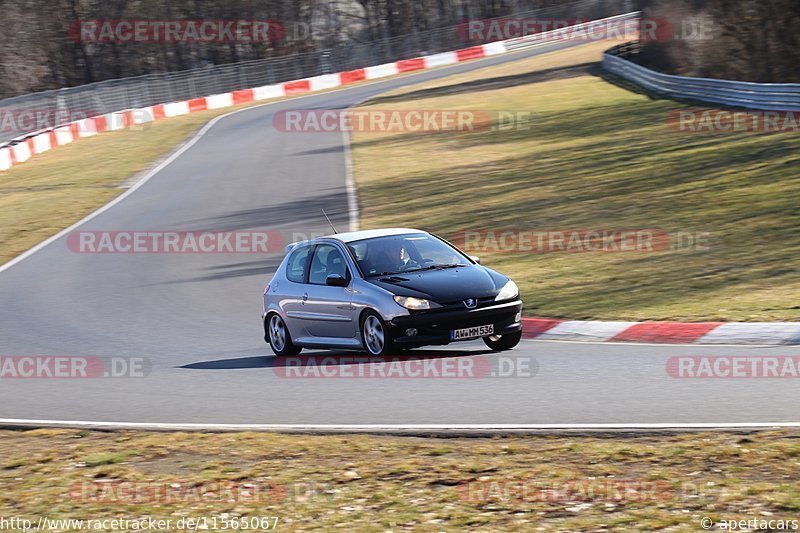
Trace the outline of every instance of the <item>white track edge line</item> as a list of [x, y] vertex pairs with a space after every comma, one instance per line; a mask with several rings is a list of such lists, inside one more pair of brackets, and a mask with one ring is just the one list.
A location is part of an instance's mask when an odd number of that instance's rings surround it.
[[359, 230], [360, 216], [356, 183], [354, 176], [354, 171], [351, 144], [351, 136], [349, 132], [343, 128], [342, 134], [345, 162], [345, 184], [348, 200], [349, 226], [349, 231], [354, 232]]
[[119, 430], [132, 429], [215, 431], [310, 431], [333, 432], [360, 431], [364, 432], [421, 431], [457, 432], [462, 431], [519, 431], [544, 431], [548, 430], [581, 431], [690, 430], [784, 429], [800, 427], [800, 422], [671, 423], [585, 424], [261, 424], [177, 423], [115, 422], [20, 419], [0, 419], [0, 426], [25, 426]]

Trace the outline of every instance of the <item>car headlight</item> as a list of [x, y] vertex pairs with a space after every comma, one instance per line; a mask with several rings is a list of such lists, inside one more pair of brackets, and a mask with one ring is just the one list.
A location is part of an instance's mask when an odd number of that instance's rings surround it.
[[395, 296], [394, 297], [395, 302], [409, 310], [425, 310], [440, 307], [440, 305], [425, 299], [421, 299], [413, 297]]
[[502, 288], [499, 293], [494, 300], [500, 301], [513, 299], [519, 296], [519, 290], [516, 284], [510, 279]]

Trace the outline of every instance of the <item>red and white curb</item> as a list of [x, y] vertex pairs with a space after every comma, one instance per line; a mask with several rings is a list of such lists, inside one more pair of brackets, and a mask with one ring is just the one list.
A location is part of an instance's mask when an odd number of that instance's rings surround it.
[[138, 109], [124, 110], [82, 120], [51, 129], [35, 132], [13, 140], [12, 145], [0, 147], [0, 172], [5, 171], [51, 149], [108, 131], [114, 131], [168, 118], [209, 110], [219, 109], [259, 101], [313, 92], [405, 73], [424, 70], [492, 56], [518, 50], [522, 47], [549, 44], [565, 40], [566, 30], [582, 28], [596, 23], [629, 19], [639, 15], [635, 12], [580, 24], [554, 32], [549, 32], [447, 52], [348, 71], [203, 97], [190, 100], [156, 105]]
[[658, 322], [574, 321], [542, 318], [523, 318], [523, 337], [527, 339], [569, 341], [671, 344], [730, 345], [800, 345], [800, 323], [784, 322], [741, 323], [705, 322], [700, 323]]

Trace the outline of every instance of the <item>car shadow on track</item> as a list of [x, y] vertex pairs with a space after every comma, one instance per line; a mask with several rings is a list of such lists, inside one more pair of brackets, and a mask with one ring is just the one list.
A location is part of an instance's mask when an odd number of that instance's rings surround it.
[[304, 352], [298, 356], [286, 357], [266, 356], [253, 356], [196, 362], [178, 367], [183, 369], [202, 370], [228, 370], [262, 368], [277, 368], [302, 365], [313, 365], [322, 367], [361, 364], [380, 364], [388, 362], [410, 360], [434, 360], [461, 357], [472, 357], [495, 353], [487, 349], [468, 350], [406, 351], [398, 354], [384, 357], [372, 357], [362, 352], [317, 351], [311, 352]]

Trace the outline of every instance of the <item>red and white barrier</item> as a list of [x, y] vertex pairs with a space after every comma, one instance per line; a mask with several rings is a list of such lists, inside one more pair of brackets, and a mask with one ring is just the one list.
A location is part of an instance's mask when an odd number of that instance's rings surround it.
[[309, 78], [310, 86], [310, 91], [316, 91], [329, 89], [338, 87], [342, 85], [341, 76], [338, 72], [335, 74], [325, 75]]
[[349, 71], [341, 73], [340, 76], [343, 85], [360, 82], [367, 79], [366, 74], [366, 69], [357, 69], [355, 70]]
[[50, 132], [45, 132], [38, 135], [32, 138], [33, 144], [33, 153], [40, 154], [50, 150], [52, 148]]
[[255, 101], [259, 101], [276, 98], [280, 98], [285, 96], [285, 92], [281, 83], [276, 85], [271, 85], [259, 87], [253, 89], [254, 97]]
[[433, 68], [441, 66], [449, 65], [457, 63], [459, 61], [458, 56], [456, 52], [446, 52], [443, 53], [432, 55], [425, 58], [427, 68]]
[[212, 110], [233, 106], [233, 97], [232, 93], [224, 93], [226, 94], [211, 95], [213, 96], [206, 97], [207, 109]]
[[[208, 110], [214, 110], [257, 101], [279, 98], [334, 88], [358, 82], [449, 65], [504, 53], [511, 50], [506, 44], [519, 39], [500, 41], [473, 47], [343, 72], [203, 97], [181, 102], [173, 102], [151, 106], [141, 109], [125, 110], [87, 119], [49, 130], [20, 142], [11, 147], [0, 148], [0, 171], [4, 171], [29, 159], [33, 156], [81, 138], [90, 137], [106, 131], [115, 131], [167, 118]], [[617, 17], [601, 20], [611, 20]]]
[[369, 80], [395, 75], [399, 73], [397, 63], [388, 63], [390, 64], [385, 64], [368, 67], [364, 69], [366, 74], [366, 79]]
[[142, 125], [153, 121], [156, 119], [154, 109], [153, 107], [149, 107], [140, 109], [134, 111], [134, 125]]
[[19, 164], [23, 163], [32, 157], [31, 149], [28, 141], [23, 141], [11, 147], [11, 160], [13, 165]]
[[[164, 115], [166, 118], [170, 118], [178, 116], [185, 115], [191, 113], [188, 100], [181, 102], [175, 102], [163, 105]], [[198, 109], [201, 110], [206, 110], [204, 109]]]
[[78, 138], [85, 138], [97, 135], [101, 131], [98, 131], [98, 125], [94, 118], [88, 118], [77, 122], [77, 128]]
[[483, 51], [486, 56], [491, 56], [500, 54], [504, 53], [508, 51], [503, 41], [499, 41], [483, 45]]
[[134, 112], [130, 110], [115, 112], [104, 115], [106, 131], [116, 131], [130, 127], [133, 125], [133, 116]]
[[56, 140], [55, 146], [63, 146], [70, 143], [74, 140], [72, 133], [72, 130], [70, 126], [57, 127], [54, 131]]
[[10, 149], [8, 148], [0, 148], [0, 171], [6, 171], [12, 167], [12, 163]]

